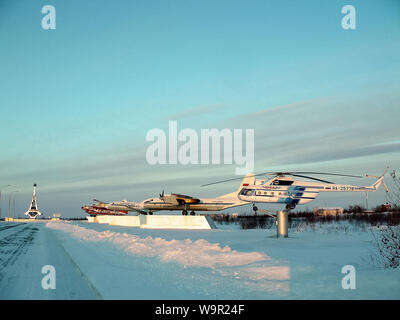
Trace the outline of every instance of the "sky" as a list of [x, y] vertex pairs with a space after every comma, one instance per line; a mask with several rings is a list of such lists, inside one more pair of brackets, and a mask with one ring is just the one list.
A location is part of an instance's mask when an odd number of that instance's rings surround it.
[[[202, 189], [202, 184], [235, 176], [235, 165], [150, 165], [146, 160], [146, 151], [150, 144], [145, 138], [150, 129], [161, 128], [168, 134], [169, 121], [176, 120], [179, 129], [254, 129], [254, 172], [282, 170], [306, 170], [358, 174], [381, 174], [388, 164], [391, 170], [400, 168], [400, 81], [400, 3], [394, 0], [330, 1], [305, 0], [301, 1], [179, 1], [78, 1], [0, 0], [0, 187], [11, 184], [17, 187], [3, 189], [0, 205], [4, 217], [14, 196], [16, 213], [21, 215], [28, 207], [34, 182], [38, 184], [38, 205], [46, 216], [59, 211], [64, 217], [83, 216], [80, 207], [93, 199], [138, 201], [158, 195], [162, 190], [210, 198], [236, 190], [239, 183], [233, 182]], [[365, 201], [363, 194], [330, 194], [321, 196], [310, 205], [344, 206]], [[342, 29], [342, 6], [352, 4], [356, 10], [356, 30]], [[56, 9], [56, 30], [42, 29], [42, 7], [51, 4]], [[338, 178], [333, 182], [366, 185], [372, 184], [371, 179], [355, 179]], [[385, 202], [385, 193], [381, 190], [368, 196], [370, 205]]]

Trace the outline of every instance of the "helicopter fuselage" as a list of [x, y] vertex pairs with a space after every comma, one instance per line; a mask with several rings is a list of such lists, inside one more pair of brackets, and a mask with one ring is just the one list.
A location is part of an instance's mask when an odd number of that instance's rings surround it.
[[281, 177], [268, 180], [255, 180], [255, 184], [243, 184], [241, 190], [239, 191], [238, 198], [243, 201], [253, 202], [278, 203], [295, 205], [308, 203], [315, 199], [320, 192], [367, 192], [377, 190], [373, 187], [336, 184], [320, 183], [296, 180], [285, 177]]

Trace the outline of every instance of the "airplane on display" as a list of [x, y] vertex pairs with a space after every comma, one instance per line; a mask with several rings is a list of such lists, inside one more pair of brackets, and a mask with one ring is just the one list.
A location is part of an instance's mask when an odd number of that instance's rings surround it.
[[111, 209], [107, 208], [107, 203], [104, 202], [96, 199], [94, 199], [95, 204], [82, 206], [81, 209], [91, 216], [102, 215], [124, 215], [128, 214], [128, 210], [124, 210], [124, 207], [120, 210]]
[[[220, 211], [225, 209], [248, 204], [248, 202], [240, 200], [237, 196], [241, 188], [241, 184], [237, 191], [214, 198], [197, 198], [190, 196], [175, 193], [165, 194], [164, 191], [160, 194], [158, 198], [150, 198], [140, 202], [132, 202], [125, 200], [119, 201], [115, 201], [108, 203], [97, 200], [94, 200], [99, 204], [90, 206], [84, 206], [81, 208], [90, 215], [105, 214], [110, 214], [114, 215], [131, 211], [140, 214], [152, 214], [157, 211], [182, 211], [182, 215], [188, 215], [190, 210], [190, 215], [195, 215], [196, 211]], [[246, 176], [241, 183], [245, 183], [249, 180]]]
[[239, 189], [237, 191], [214, 198], [197, 198], [185, 195], [173, 193], [169, 194], [165, 194], [164, 191], [160, 194], [158, 198], [150, 198], [141, 202], [117, 201], [112, 202], [106, 205], [107, 208], [113, 210], [123, 210], [134, 211], [140, 214], [151, 214], [157, 211], [182, 211], [182, 215], [188, 215], [190, 210], [190, 215], [195, 215], [196, 211], [220, 211], [225, 209], [248, 204], [248, 202], [240, 200], [237, 196]]
[[[285, 204], [286, 210], [292, 210], [298, 205], [302, 205], [313, 201], [321, 192], [375, 192], [382, 185], [388, 193], [388, 189], [383, 180], [385, 174], [388, 168], [385, 171], [380, 177], [368, 175], [365, 177], [373, 177], [377, 179], [371, 186], [359, 186], [343, 184], [338, 184], [325, 180], [309, 176], [307, 175], [326, 175], [348, 177], [362, 178], [363, 176], [333, 173], [313, 172], [267, 172], [256, 174], [248, 174], [243, 178], [234, 178], [202, 185], [202, 187], [235, 180], [239, 179], [243, 179], [239, 187], [236, 191], [214, 198], [197, 198], [190, 196], [175, 193], [167, 194], [161, 193], [158, 198], [150, 198], [140, 202], [131, 202], [126, 200], [107, 203], [98, 201], [100, 205], [99, 209], [101, 213], [96, 213], [95, 210], [88, 211], [86, 206], [81, 208], [90, 214], [125, 214], [129, 211], [137, 212], [139, 214], [152, 214], [157, 211], [182, 211], [182, 215], [188, 215], [189, 210], [191, 215], [195, 215], [197, 211], [220, 211], [225, 209], [249, 204], [253, 204], [253, 211], [256, 213], [258, 209], [255, 203], [270, 203]], [[257, 179], [255, 178], [262, 175], [269, 176], [269, 178]], [[314, 181], [299, 180], [295, 177], [299, 177]]]

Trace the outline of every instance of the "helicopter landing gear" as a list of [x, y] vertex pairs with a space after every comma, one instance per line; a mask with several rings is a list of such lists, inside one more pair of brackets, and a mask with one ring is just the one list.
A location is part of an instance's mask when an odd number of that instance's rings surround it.
[[295, 209], [296, 205], [294, 204], [288, 204], [287, 203], [286, 208], [287, 211]]
[[255, 217], [257, 214], [258, 208], [254, 203], [253, 205], [253, 209], [252, 207]]

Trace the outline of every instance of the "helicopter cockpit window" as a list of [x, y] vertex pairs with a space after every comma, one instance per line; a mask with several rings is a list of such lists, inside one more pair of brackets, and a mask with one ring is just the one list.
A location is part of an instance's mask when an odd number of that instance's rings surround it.
[[243, 188], [240, 193], [240, 195], [251, 196], [252, 196], [253, 192], [252, 191], [254, 190], [250, 189]]
[[278, 185], [287, 186], [292, 185], [294, 181], [286, 180], [274, 180], [273, 183], [273, 185]]

